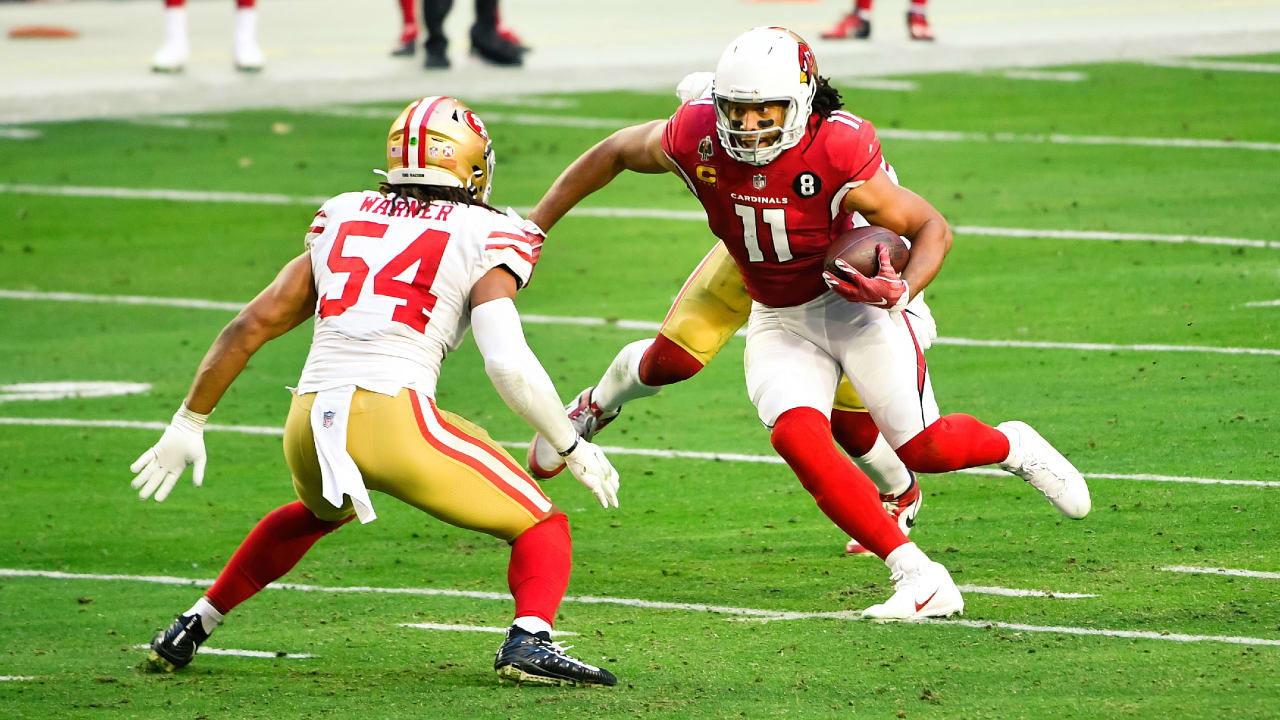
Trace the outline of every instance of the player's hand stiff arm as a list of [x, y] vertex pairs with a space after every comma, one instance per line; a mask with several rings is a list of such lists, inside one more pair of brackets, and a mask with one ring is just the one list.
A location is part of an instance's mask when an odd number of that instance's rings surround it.
[[599, 447], [578, 436], [566, 416], [552, 382], [541, 364], [526, 343], [517, 311], [510, 297], [499, 297], [474, 306], [471, 314], [472, 330], [478, 347], [484, 358], [486, 371], [498, 392], [508, 406], [551, 443], [564, 458], [569, 469], [576, 478], [593, 493], [605, 508], [618, 506], [617, 493], [619, 485], [619, 475]]

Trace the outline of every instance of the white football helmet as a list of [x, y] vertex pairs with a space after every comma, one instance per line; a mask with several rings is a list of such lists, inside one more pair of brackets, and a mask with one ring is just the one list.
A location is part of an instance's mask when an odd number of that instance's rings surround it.
[[[817, 86], [817, 65], [809, 45], [795, 33], [780, 27], [758, 27], [744, 33], [730, 43], [717, 64], [713, 89], [717, 114], [717, 133], [724, 150], [736, 159], [758, 166], [768, 164], [785, 150], [798, 144], [805, 132]], [[780, 132], [777, 128], [747, 131], [733, 129], [729, 117], [729, 103], [760, 103], [778, 101], [788, 103], [778, 141], [761, 146], [761, 136]], [[749, 138], [755, 140], [753, 148], [741, 140]]]
[[487, 204], [492, 188], [495, 157], [487, 130], [482, 122], [466, 105], [454, 98], [435, 96], [422, 98], [409, 104], [390, 126], [387, 139], [388, 181], [393, 184], [417, 184], [462, 187], [474, 198]]

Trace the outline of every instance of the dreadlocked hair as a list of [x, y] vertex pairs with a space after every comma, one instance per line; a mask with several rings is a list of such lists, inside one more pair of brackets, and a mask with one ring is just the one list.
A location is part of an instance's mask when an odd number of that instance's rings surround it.
[[832, 112], [843, 108], [843, 102], [840, 92], [830, 84], [829, 78], [820, 76], [816, 80], [816, 87], [812, 105], [813, 111], [825, 118], [830, 116]]
[[[379, 191], [383, 196], [393, 195], [404, 200], [415, 200], [421, 207], [436, 201], [457, 203], [457, 204], [478, 206], [496, 213], [500, 211], [473, 197], [464, 188], [440, 185], [404, 184], [394, 184], [384, 181], [379, 184]], [[392, 212], [396, 204], [392, 202], [388, 214]]]

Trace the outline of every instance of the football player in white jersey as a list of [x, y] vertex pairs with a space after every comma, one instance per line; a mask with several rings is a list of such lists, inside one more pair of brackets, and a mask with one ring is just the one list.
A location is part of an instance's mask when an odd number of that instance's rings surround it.
[[448, 97], [425, 97], [410, 104], [390, 126], [387, 179], [377, 191], [344, 193], [324, 202], [305, 237], [305, 249], [221, 332], [201, 363], [189, 393], [160, 440], [131, 466], [140, 498], [164, 501], [187, 465], [194, 465], [194, 483], [200, 486], [206, 461], [202, 430], [210, 412], [255, 351], [315, 315], [314, 337], [285, 426], [284, 448], [298, 500], [275, 509], [255, 526], [206, 594], [152, 640], [151, 666], [164, 672], [184, 667], [229, 611], [292, 568], [317, 540], [355, 517], [366, 523], [376, 519], [369, 489], [395, 497], [447, 522], [508, 540], [512, 548], [508, 578], [516, 615], [493, 665], [501, 678], [552, 684], [615, 685], [615, 675], [569, 656], [549, 635], [570, 574], [571, 544], [567, 519], [520, 466], [478, 426], [437, 407], [434, 401], [442, 357], [457, 346], [470, 325], [491, 381], [508, 405], [554, 445], [573, 473], [606, 508], [617, 505], [618, 475], [601, 450], [577, 434], [563, 412], [551, 380], [527, 345], [512, 298], [533, 272], [543, 237], [535, 225], [487, 206], [495, 160], [486, 127], [462, 102]]

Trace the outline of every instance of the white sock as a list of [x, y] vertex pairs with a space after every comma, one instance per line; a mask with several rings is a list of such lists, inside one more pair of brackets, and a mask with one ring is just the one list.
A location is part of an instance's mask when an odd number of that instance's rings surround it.
[[185, 7], [171, 7], [165, 9], [165, 43], [179, 43], [183, 45], [187, 45], [187, 28]]
[[897, 496], [906, 491], [911, 486], [911, 475], [882, 434], [878, 436], [876, 442], [867, 454], [853, 459], [856, 465], [870, 477], [881, 494]]
[[892, 551], [885, 559], [885, 563], [893, 574], [921, 569], [931, 561], [913, 542], [908, 542]]
[[191, 615], [195, 614], [200, 616], [202, 628], [206, 634], [210, 634], [224, 619], [224, 615], [217, 610], [203, 595], [188, 612], [183, 615]]
[[551, 625], [541, 618], [536, 616], [523, 616], [515, 618], [513, 625], [517, 626], [529, 633], [534, 634], [541, 632], [545, 632], [550, 633], [552, 629]]
[[1008, 439], [1010, 447], [1010, 451], [1008, 457], [999, 464], [1006, 469], [1021, 467], [1022, 459], [1020, 455], [1019, 440], [1017, 433], [1010, 430], [997, 426], [997, 430], [1004, 434]]
[[238, 43], [256, 44], [256, 8], [238, 8], [236, 11], [235, 24], [235, 41]]
[[922, 15], [925, 13], [926, 5], [924, 4], [912, 2], [909, 6], [908, 12], [912, 14], [918, 14]]
[[592, 400], [604, 411], [612, 411], [631, 400], [654, 395], [661, 391], [661, 386], [647, 386], [639, 380], [639, 366], [645, 352], [654, 343], [653, 338], [629, 343], [620, 351], [604, 374], [592, 393]]

